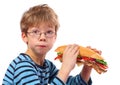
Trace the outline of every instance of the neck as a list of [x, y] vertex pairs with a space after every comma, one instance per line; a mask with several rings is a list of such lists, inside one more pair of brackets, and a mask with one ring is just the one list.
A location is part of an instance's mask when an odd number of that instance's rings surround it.
[[33, 51], [28, 49], [25, 53], [30, 56], [33, 61], [37, 64], [43, 66], [44, 61], [45, 57], [44, 55], [40, 55], [33, 53]]

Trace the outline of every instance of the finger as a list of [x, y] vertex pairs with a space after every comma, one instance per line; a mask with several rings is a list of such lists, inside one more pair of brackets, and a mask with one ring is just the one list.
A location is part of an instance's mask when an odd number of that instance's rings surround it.
[[80, 52], [78, 49], [75, 53], [76, 58], [79, 54]]
[[102, 53], [102, 51], [100, 50], [96, 52], [101, 55]]
[[67, 47], [65, 49], [64, 53], [66, 53], [71, 47], [71, 45], [67, 45]]
[[90, 48], [91, 50], [91, 46], [87, 46], [86, 48]]
[[75, 52], [78, 48], [78, 45], [74, 44], [71, 44], [67, 46], [65, 50], [65, 52], [73, 52], [71, 51]]
[[88, 46], [86, 47], [92, 50], [101, 55], [102, 53], [102, 51], [100, 50], [95, 49], [97, 48], [91, 48], [91, 46]]

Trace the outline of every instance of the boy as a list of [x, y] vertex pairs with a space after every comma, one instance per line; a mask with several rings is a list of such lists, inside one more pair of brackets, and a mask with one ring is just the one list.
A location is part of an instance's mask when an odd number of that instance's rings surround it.
[[92, 81], [91, 83], [90, 75], [92, 67], [91, 67], [84, 65], [84, 66], [80, 74], [76, 75], [75, 77], [69, 76], [69, 75], [71, 71], [75, 66], [76, 62], [76, 58], [79, 53], [79, 46], [75, 44], [67, 46], [65, 51], [63, 55], [63, 61], [60, 69], [58, 70], [54, 64], [50, 61], [46, 59], [45, 58], [46, 54], [52, 47], [56, 39], [59, 26], [58, 18], [56, 14], [53, 9], [52, 9], [46, 4], [42, 4], [44, 5], [39, 5], [32, 7], [27, 11], [23, 14], [20, 25], [21, 27], [21, 35], [23, 40], [27, 45], [27, 49], [25, 53], [20, 53], [20, 55], [11, 62], [6, 72], [5, 76], [3, 80], [3, 85], [48, 85], [46, 84], [55, 85], [91, 85]]

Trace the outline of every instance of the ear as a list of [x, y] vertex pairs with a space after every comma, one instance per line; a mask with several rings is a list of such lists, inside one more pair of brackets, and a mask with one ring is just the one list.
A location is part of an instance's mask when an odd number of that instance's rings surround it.
[[28, 39], [26, 34], [23, 32], [22, 32], [21, 36], [23, 41], [27, 44], [28, 43]]

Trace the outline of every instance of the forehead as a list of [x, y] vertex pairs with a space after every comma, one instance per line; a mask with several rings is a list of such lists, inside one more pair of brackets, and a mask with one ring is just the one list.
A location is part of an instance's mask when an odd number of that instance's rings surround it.
[[55, 30], [55, 26], [52, 25], [48, 23], [40, 23], [31, 27], [30, 28], [30, 29], [34, 29], [45, 30], [51, 30], [49, 29], [54, 30]]

